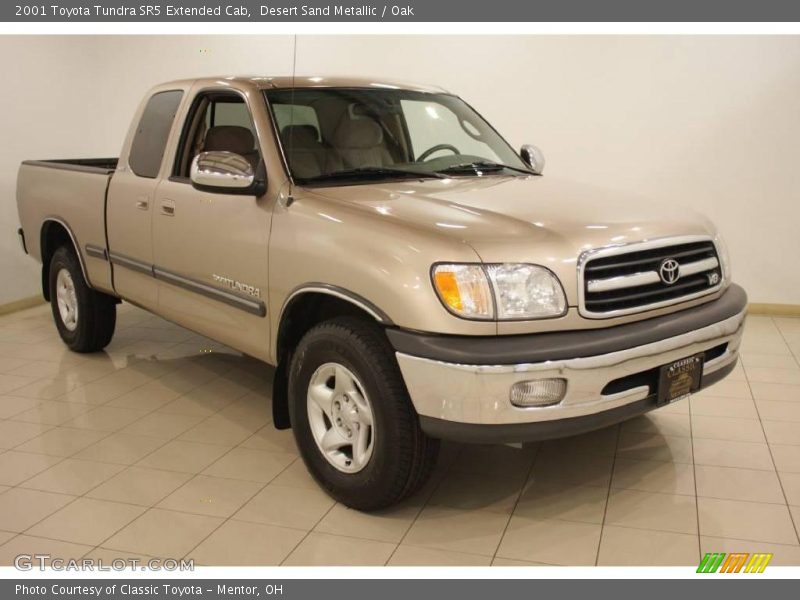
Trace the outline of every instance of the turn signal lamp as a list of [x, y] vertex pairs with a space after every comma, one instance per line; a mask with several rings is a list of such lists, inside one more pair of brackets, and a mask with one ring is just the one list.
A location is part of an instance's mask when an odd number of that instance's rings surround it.
[[494, 319], [494, 310], [491, 290], [485, 273], [481, 265], [459, 264], [441, 264], [434, 267], [433, 272], [433, 281], [438, 295], [445, 306], [452, 312], [458, 316], [471, 319]]

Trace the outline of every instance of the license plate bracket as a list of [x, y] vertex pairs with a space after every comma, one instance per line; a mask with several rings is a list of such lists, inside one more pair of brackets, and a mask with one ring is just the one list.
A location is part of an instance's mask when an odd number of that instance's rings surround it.
[[677, 360], [660, 368], [657, 399], [657, 405], [661, 406], [671, 403], [688, 396], [700, 387], [703, 369], [704, 354], [697, 354], [692, 356]]

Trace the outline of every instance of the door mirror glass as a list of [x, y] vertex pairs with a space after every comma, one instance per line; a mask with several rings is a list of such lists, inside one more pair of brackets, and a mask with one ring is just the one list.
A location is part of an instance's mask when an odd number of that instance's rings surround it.
[[202, 152], [195, 156], [191, 164], [190, 177], [193, 186], [201, 190], [228, 193], [244, 193], [254, 190], [255, 174], [253, 167], [247, 159], [236, 153], [225, 151]]
[[545, 159], [542, 151], [536, 146], [528, 144], [522, 146], [520, 153], [522, 159], [535, 173], [540, 174], [542, 173], [545, 165]]

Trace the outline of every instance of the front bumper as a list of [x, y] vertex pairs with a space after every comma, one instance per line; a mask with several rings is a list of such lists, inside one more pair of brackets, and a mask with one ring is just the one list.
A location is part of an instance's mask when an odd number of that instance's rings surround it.
[[[605, 426], [656, 408], [658, 367], [694, 354], [705, 353], [701, 387], [707, 387], [730, 373], [736, 364], [746, 313], [747, 296], [740, 287], [732, 285], [720, 298], [704, 305], [644, 321], [603, 329], [497, 338], [439, 337], [394, 330], [388, 332], [413, 403], [420, 417], [422, 427], [430, 436], [461, 441], [490, 443], [540, 440], [574, 434]], [[550, 378], [567, 379], [566, 394], [562, 401], [552, 406], [522, 408], [510, 404], [510, 387], [516, 382]], [[455, 356], [457, 361], [446, 360]]]

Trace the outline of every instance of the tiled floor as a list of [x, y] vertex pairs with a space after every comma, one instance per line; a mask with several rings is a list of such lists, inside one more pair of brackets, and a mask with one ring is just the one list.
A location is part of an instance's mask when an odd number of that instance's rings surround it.
[[125, 304], [120, 309], [117, 333], [106, 353], [81, 357], [65, 350], [44, 306], [0, 318], [0, 564], [10, 564], [18, 553], [46, 552], [58, 557], [188, 557], [203, 565], [243, 564], [624, 565], [695, 565], [705, 551], [772, 551], [774, 564], [800, 564], [800, 319], [750, 317], [743, 345], [743, 363], [729, 379], [689, 400], [611, 428], [578, 437], [519, 448], [445, 445], [435, 476], [425, 490], [403, 505], [379, 514], [360, 514], [336, 504], [314, 484], [298, 458], [290, 432], [273, 431], [270, 421], [270, 368]]

